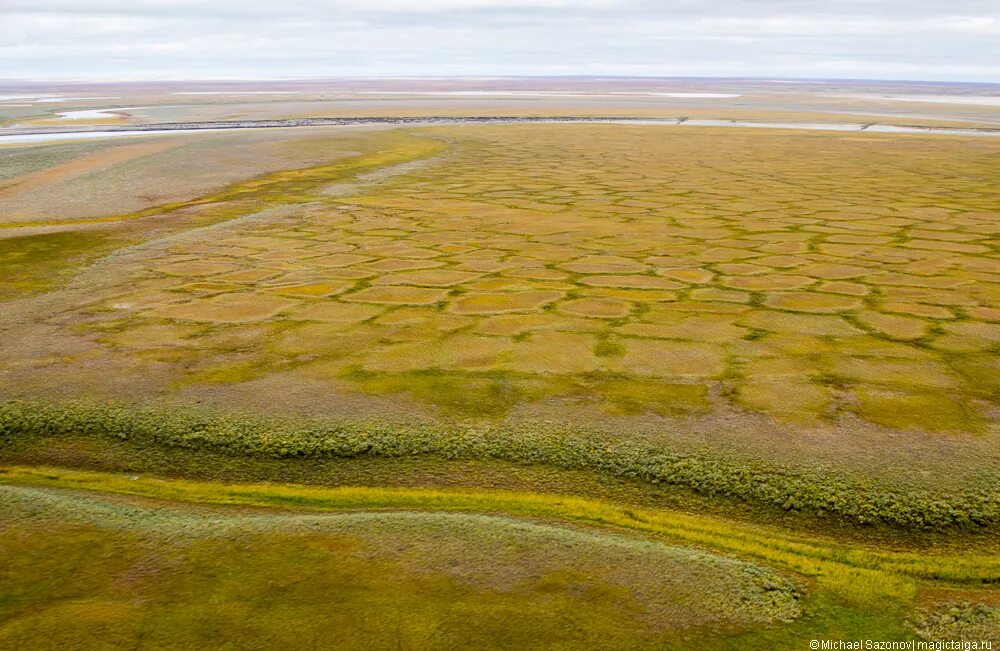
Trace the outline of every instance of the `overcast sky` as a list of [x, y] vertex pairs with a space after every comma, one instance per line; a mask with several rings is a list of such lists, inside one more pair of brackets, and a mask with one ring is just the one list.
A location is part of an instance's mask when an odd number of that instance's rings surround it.
[[1000, 81], [1000, 0], [425, 0], [0, 0], [0, 78], [174, 78], [536, 74], [803, 77]]

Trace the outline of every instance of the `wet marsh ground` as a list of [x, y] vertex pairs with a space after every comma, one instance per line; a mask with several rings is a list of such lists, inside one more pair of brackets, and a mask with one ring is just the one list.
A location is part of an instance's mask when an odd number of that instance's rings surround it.
[[[508, 648], [544, 643], [571, 612], [580, 625], [564, 648], [656, 648], [662, 644], [798, 649], [811, 636], [997, 635], [996, 552], [988, 543], [998, 497], [997, 348], [1000, 335], [999, 206], [994, 186], [1000, 143], [964, 138], [575, 124], [442, 127], [354, 133], [266, 145], [300, 152], [296, 169], [226, 171], [199, 193], [113, 211], [113, 200], [78, 218], [64, 212], [0, 215], [1, 300], [0, 397], [56, 404], [36, 420], [4, 414], [0, 425], [7, 532], [24, 554], [0, 600], [8, 611], [0, 636], [23, 645], [75, 612], [84, 636], [116, 629], [123, 643], [186, 631], [196, 639], [236, 644], [259, 635], [281, 648], [319, 619], [308, 597], [318, 590], [345, 609], [338, 625], [378, 647], [446, 648], [456, 641]], [[348, 516], [287, 526], [311, 515], [260, 516], [267, 532], [208, 543], [175, 541], [156, 559], [147, 550], [175, 530], [259, 517], [245, 512], [191, 512], [190, 502], [228, 501], [220, 484], [191, 487], [83, 473], [86, 468], [177, 476], [140, 453], [114, 464], [115, 417], [58, 411], [66, 400], [272, 414], [336, 420], [361, 441], [337, 463], [381, 463], [365, 437], [407, 423], [483, 437], [484, 458], [449, 462], [448, 438], [425, 449], [440, 467], [413, 482], [411, 496], [329, 502], [329, 509], [369, 512], [371, 527], [343, 532]], [[633, 507], [569, 503], [572, 483], [525, 478], [508, 498], [435, 495], [453, 468], [471, 490], [485, 477], [461, 464], [559, 465], [562, 447], [591, 460], [559, 469], [644, 482], [658, 472], [611, 467], [631, 444], [678, 455], [662, 491]], [[34, 146], [1, 187], [42, 193], [56, 206], [83, 185], [137, 177], [160, 152], [134, 152], [141, 164], [115, 160], [94, 176], [89, 165], [106, 149], [81, 144]], [[172, 431], [168, 423], [128, 442], [155, 451], [295, 463], [313, 434], [262, 429], [227, 448], [201, 420]], [[920, 494], [935, 519], [950, 508], [974, 525], [939, 538], [930, 560], [896, 508], [867, 536], [850, 500]], [[518, 586], [503, 585], [476, 535], [518, 560], [504, 538], [537, 526], [545, 558]], [[707, 553], [743, 569], [714, 574], [680, 604], [661, 587], [691, 581], [670, 555]], [[261, 599], [253, 608], [239, 604], [245, 589], [225, 580], [211, 588], [229, 628], [196, 615], [205, 577], [232, 577], [239, 567]], [[253, 476], [285, 483], [252, 494], [292, 493], [291, 502], [243, 501], [242, 507], [298, 508], [300, 474]], [[27, 553], [52, 531], [46, 515], [66, 530], [46, 555], [92, 548], [49, 568]], [[759, 483], [777, 491], [723, 489], [731, 468], [767, 462]], [[741, 504], [705, 521], [677, 521], [715, 499]], [[407, 577], [398, 602], [387, 602], [382, 571]], [[345, 614], [358, 607], [406, 621], [397, 628]], [[825, 516], [831, 532], [847, 526], [852, 544], [834, 550], [822, 535]], [[68, 597], [40, 572], [84, 576]], [[721, 594], [740, 594], [748, 617], [711, 605]], [[628, 536], [637, 567], [603, 554]], [[492, 622], [482, 640], [457, 624], [463, 616]], [[77, 467], [82, 473], [14, 467], [28, 463]], [[356, 578], [316, 585], [300, 577], [326, 574]], [[397, 465], [425, 453], [401, 441]], [[141, 622], [128, 615], [139, 602], [156, 604]], [[764, 594], [740, 577], [770, 575]], [[578, 577], [581, 549], [596, 565]], [[220, 139], [209, 161], [232, 155]], [[110, 497], [135, 492], [163, 503]]]

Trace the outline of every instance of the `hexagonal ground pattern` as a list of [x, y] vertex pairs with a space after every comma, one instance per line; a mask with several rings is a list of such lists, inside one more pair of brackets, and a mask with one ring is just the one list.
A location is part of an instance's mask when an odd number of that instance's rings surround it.
[[[203, 241], [182, 240], [139, 254], [115, 295], [89, 316], [100, 356], [129, 356], [133, 363], [168, 363], [179, 383], [227, 383], [293, 370], [336, 388], [405, 393], [434, 402], [456, 386], [506, 390], [504, 406], [559, 395], [608, 411], [679, 413], [717, 408], [754, 410], [788, 421], [838, 419], [849, 413], [887, 426], [974, 430], [990, 425], [997, 395], [997, 346], [1000, 341], [1000, 265], [995, 254], [1000, 208], [995, 188], [999, 143], [946, 138], [671, 129], [616, 125], [506, 126], [415, 130], [450, 143], [444, 160], [350, 197], [304, 196], [279, 215], [228, 225]], [[431, 377], [441, 392], [422, 390]]]

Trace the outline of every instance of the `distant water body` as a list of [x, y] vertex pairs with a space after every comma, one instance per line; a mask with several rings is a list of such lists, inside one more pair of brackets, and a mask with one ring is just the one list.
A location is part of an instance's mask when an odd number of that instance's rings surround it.
[[137, 110], [148, 107], [124, 107], [122, 108], [91, 109], [67, 111], [57, 113], [61, 119], [68, 120], [95, 119], [116, 118], [129, 111]]
[[22, 133], [0, 133], [0, 144], [37, 143], [73, 140], [204, 133], [215, 133], [240, 129], [323, 126], [358, 126], [371, 125], [394, 126], [421, 126], [443, 124], [519, 124], [530, 123], [553, 124], [617, 124], [670, 126], [683, 128], [698, 127], [755, 128], [877, 133], [1000, 137], [1000, 130], [968, 128], [931, 127], [877, 124], [826, 123], [812, 122], [771, 122], [701, 119], [599, 118], [499, 118], [382, 118], [314, 119], [233, 123], [204, 123], [204, 127], [187, 124], [163, 128], [152, 125], [148, 128]]

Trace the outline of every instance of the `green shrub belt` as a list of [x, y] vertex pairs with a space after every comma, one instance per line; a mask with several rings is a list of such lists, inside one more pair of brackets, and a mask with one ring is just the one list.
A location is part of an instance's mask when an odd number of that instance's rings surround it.
[[955, 527], [991, 527], [1000, 522], [1000, 494], [997, 490], [933, 495], [925, 489], [903, 486], [891, 490], [859, 478], [821, 469], [795, 470], [762, 462], [713, 458], [706, 454], [681, 454], [645, 443], [630, 441], [611, 442], [580, 430], [549, 425], [515, 426], [407, 426], [384, 423], [261, 417], [173, 409], [85, 403], [53, 404], [17, 401], [0, 405], [0, 445], [32, 437], [79, 436], [133, 441], [139, 444], [211, 451], [265, 458], [337, 458], [433, 455], [448, 459], [495, 460], [598, 472], [621, 478], [689, 488], [702, 495], [721, 496], [779, 507], [789, 511], [835, 516], [859, 524], [885, 524], [908, 529]]

